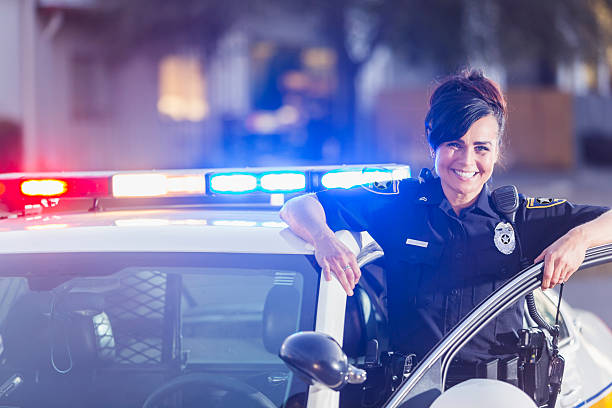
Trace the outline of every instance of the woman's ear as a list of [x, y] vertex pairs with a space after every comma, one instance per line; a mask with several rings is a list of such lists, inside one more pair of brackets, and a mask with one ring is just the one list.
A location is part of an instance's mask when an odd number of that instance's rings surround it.
[[434, 149], [430, 146], [429, 149], [430, 153], [430, 157], [433, 159], [435, 159], [435, 154], [436, 154]]

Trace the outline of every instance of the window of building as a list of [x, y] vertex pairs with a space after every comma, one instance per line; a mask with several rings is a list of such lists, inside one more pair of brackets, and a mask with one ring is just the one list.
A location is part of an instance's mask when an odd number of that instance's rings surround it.
[[72, 84], [71, 91], [72, 113], [74, 118], [79, 119], [94, 119], [107, 116], [109, 112], [110, 100], [107, 68], [102, 59], [88, 54], [75, 54], [71, 61], [71, 78]]
[[158, 112], [163, 116], [176, 121], [198, 122], [203, 120], [209, 115], [209, 106], [206, 96], [206, 84], [203, 67], [199, 58], [194, 55], [189, 56], [181, 55], [171, 55], [163, 58], [159, 65], [159, 93], [157, 105]]

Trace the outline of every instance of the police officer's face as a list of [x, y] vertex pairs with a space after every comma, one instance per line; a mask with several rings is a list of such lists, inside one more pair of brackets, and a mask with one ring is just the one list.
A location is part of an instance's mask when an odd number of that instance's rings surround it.
[[466, 133], [461, 139], [447, 142], [440, 145], [435, 153], [435, 169], [440, 178], [445, 195], [451, 200], [457, 197], [474, 201], [486, 182], [491, 176], [498, 157], [498, 125], [496, 119], [492, 116], [486, 116], [473, 123]]

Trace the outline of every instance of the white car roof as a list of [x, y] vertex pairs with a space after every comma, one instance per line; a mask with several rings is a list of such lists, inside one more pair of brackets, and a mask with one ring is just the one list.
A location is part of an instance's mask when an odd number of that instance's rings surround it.
[[279, 218], [276, 210], [239, 211], [235, 210], [214, 210], [198, 207], [194, 208], [143, 210], [124, 210], [70, 214], [59, 214], [24, 217], [0, 220], [0, 253], [101, 252], [130, 252], [134, 251], [151, 252], [209, 252], [242, 253], [313, 254], [313, 248], [290, 231]]

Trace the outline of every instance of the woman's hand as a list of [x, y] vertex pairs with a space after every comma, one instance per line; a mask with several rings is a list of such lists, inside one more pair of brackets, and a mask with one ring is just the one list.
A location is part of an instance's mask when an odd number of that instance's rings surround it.
[[584, 260], [586, 252], [588, 248], [588, 242], [579, 226], [571, 230], [542, 251], [542, 253], [534, 260], [534, 264], [544, 259], [544, 270], [542, 282], [542, 289], [547, 289], [552, 288], [556, 285], [567, 281], [573, 273], [577, 270]]
[[331, 281], [331, 272], [333, 272], [346, 292], [348, 296], [353, 296], [353, 289], [360, 278], [361, 273], [354, 255], [341, 241], [332, 234], [327, 234], [314, 240], [315, 256], [318, 263], [321, 267], [326, 280]]
[[333, 272], [346, 292], [349, 296], [353, 295], [353, 290], [361, 275], [355, 256], [334, 234], [327, 225], [324, 210], [316, 196], [310, 194], [293, 198], [285, 203], [280, 212], [280, 218], [288, 224], [293, 232], [311, 244], [315, 249], [315, 256], [327, 281], [331, 281], [331, 273]]

